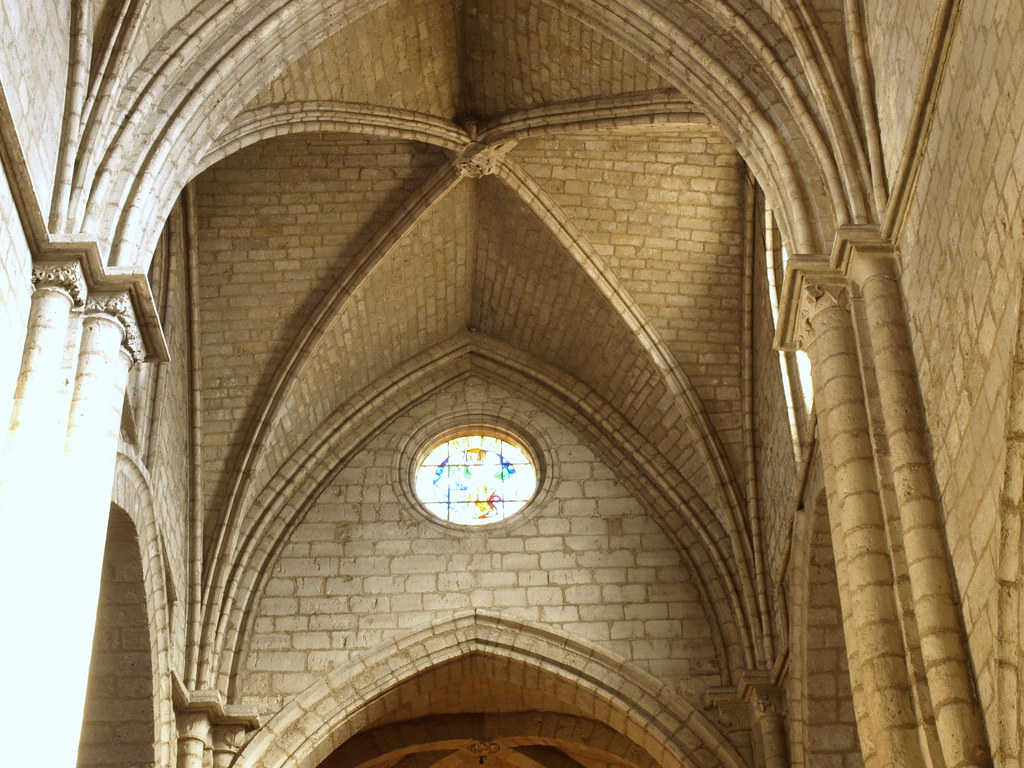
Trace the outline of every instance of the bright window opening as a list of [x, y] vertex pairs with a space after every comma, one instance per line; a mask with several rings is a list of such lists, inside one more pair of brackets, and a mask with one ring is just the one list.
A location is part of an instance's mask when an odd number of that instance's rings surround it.
[[[779, 351], [779, 359], [795, 456], [799, 459], [801, 454], [801, 427], [812, 406], [813, 391], [810, 373], [810, 360], [803, 351], [789, 352]], [[764, 242], [770, 303], [774, 326], [778, 325], [783, 280], [788, 259], [788, 254], [780, 236], [776, 220], [771, 209], [766, 208], [764, 212]]]
[[415, 494], [427, 510], [439, 519], [460, 525], [475, 526], [501, 521], [522, 510], [535, 495], [538, 484], [537, 471], [525, 448], [506, 437], [480, 431], [472, 434], [460, 434], [454, 437], [447, 436], [429, 449], [417, 468], [415, 478]]

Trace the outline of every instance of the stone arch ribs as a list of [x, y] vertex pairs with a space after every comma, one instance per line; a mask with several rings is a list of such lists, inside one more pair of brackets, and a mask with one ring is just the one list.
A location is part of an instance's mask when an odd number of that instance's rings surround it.
[[[146, 54], [135, 72], [103, 71], [107, 85], [83, 120], [77, 152], [61, 164], [71, 176], [58, 186], [69, 189], [67, 210], [58, 216], [67, 231], [91, 234], [110, 250], [112, 263], [146, 265], [164, 217], [183, 185], [196, 174], [197, 162], [257, 89], [281, 68], [381, 2], [345, 0], [326, 4], [312, 0], [276, 0], [273, 5], [228, 3], [224, 0], [202, 1]], [[846, 132], [842, 110], [831, 103], [811, 105], [801, 84], [815, 76], [816, 63], [804, 46], [798, 46], [793, 61], [780, 61], [752, 25], [722, 0], [705, 5], [699, 14], [735, 60], [725, 61], [693, 38], [681, 22], [646, 4], [584, 3], [580, 0], [546, 0], [611, 37], [693, 99], [732, 138], [773, 199], [794, 252], [822, 252], [835, 225], [866, 218], [866, 197], [857, 141]], [[687, 3], [669, 10], [695, 14], [698, 6]], [[826, 79], [813, 95], [833, 94]], [[744, 81], [751, 77], [765, 85], [753, 91]], [[126, 115], [117, 123], [112, 115]]]
[[382, 138], [406, 139], [436, 145], [455, 152], [465, 145], [469, 138], [464, 130], [450, 122], [427, 114], [376, 106], [330, 102], [313, 102], [305, 101], [270, 105], [247, 110], [239, 115], [228, 130], [220, 136], [202, 160], [203, 169], [251, 144], [273, 137], [290, 133], [320, 131], [339, 131]]
[[[231, 127], [218, 137], [202, 160], [199, 169], [203, 170], [236, 151], [256, 142], [281, 135], [311, 131], [335, 131], [384, 138], [408, 139], [434, 145], [457, 153], [471, 139], [464, 130], [448, 121], [427, 114], [364, 104], [307, 101], [273, 104], [243, 111], [232, 123]], [[674, 90], [668, 89], [619, 96], [559, 103], [504, 115], [479, 127], [477, 141], [491, 146], [510, 145], [525, 138], [589, 129], [613, 130], [632, 126], [711, 125], [708, 117]]]
[[501, 381], [515, 380], [521, 393], [591, 438], [615, 466], [624, 466], [623, 479], [661, 522], [665, 533], [678, 544], [713, 620], [719, 659], [731, 669], [750, 668], [754, 663], [752, 620], [745, 612], [732, 558], [727, 555], [729, 543], [721, 523], [680, 475], [674, 472], [651, 444], [595, 393], [560, 370], [494, 340], [475, 334], [462, 334], [408, 361], [382, 385], [371, 386], [336, 411], [273, 476], [251, 504], [259, 512], [240, 535], [239, 550], [221, 555], [225, 567], [218, 570], [220, 603], [208, 607], [202, 652], [202, 687], [216, 687], [230, 693], [238, 653], [253, 616], [252, 610], [272, 562], [308, 506], [341, 465], [398, 412], [477, 370]]
[[493, 658], [558, 685], [569, 685], [574, 691], [575, 705], [643, 748], [658, 764], [670, 768], [740, 768], [746, 764], [712, 724], [688, 703], [672, 694], [662, 683], [594, 646], [580, 642], [558, 633], [476, 610], [412, 632], [335, 671], [292, 700], [241, 751], [234, 765], [240, 768], [314, 768], [343, 743], [366, 726], [382, 698], [414, 680], [420, 674], [474, 654]]
[[[693, 439], [718, 491], [725, 512], [723, 523], [729, 534], [731, 555], [735, 560], [747, 615], [751, 616], [759, 639], [755, 644], [755, 664], [767, 663], [767, 636], [772, 624], [755, 606], [767, 604], [764, 597], [766, 586], [755, 582], [752, 546], [739, 492], [701, 400], [686, 375], [634, 301], [583, 238], [538, 186], [508, 160], [499, 164], [498, 175], [553, 234], [591, 280], [636, 338], [652, 361], [687, 421]], [[329, 326], [342, 311], [359, 286], [392, 249], [460, 179], [455, 170], [445, 166], [383, 228], [337, 282], [276, 371], [265, 398], [253, 418], [242, 453], [237, 457], [224, 507], [226, 513], [218, 528], [209, 561], [224, 567], [238, 547], [243, 528], [238, 522], [253, 490], [249, 485], [264, 449], [264, 445], [298, 373]], [[222, 606], [227, 579], [222, 574], [205, 583], [203, 605]], [[206, 623], [201, 645], [208, 646], [214, 625]]]

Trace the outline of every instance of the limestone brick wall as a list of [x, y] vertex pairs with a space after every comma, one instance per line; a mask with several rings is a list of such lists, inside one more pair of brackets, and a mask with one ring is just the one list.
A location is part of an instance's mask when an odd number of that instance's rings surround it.
[[51, 198], [62, 125], [69, 50], [70, 0], [33, 0], [33, 2], [6, 2], [0, 5], [0, 86], [21, 143], [36, 196], [46, 206]]
[[[412, 2], [382, 4], [366, 13], [307, 55], [288, 66], [282, 76], [256, 96], [255, 104], [302, 99], [318, 99], [377, 104], [457, 118], [469, 113], [485, 119], [510, 110], [528, 108], [538, 104], [665, 87], [665, 82], [643, 62], [576, 18], [549, 3], [494, 0], [475, 10], [460, 32], [456, 24], [436, 23], [437, 18], [452, 13], [444, 0], [416, 0]], [[379, 64], [373, 68], [364, 66], [370, 57]], [[534, 34], [522, 34], [527, 23]], [[393, 35], [395, 29], [406, 30], [403, 35]], [[535, 66], [543, 58], [544, 67]]]
[[711, 128], [704, 132], [692, 131], [684, 138], [656, 134], [647, 140], [588, 137], [532, 140], [517, 148], [513, 156], [535, 177], [589, 240], [636, 300], [693, 382], [725, 447], [737, 477], [742, 478], [742, 413], [735, 407], [741, 396], [740, 368], [743, 211], [735, 202], [742, 197], [742, 167], [736, 152], [719, 132]]
[[[472, 377], [456, 383], [414, 407], [366, 445], [322, 492], [283, 548], [254, 610], [251, 636], [244, 652], [236, 687], [241, 701], [269, 713], [320, 678], [324, 673], [409, 630], [472, 608], [488, 609], [519, 621], [535, 622], [598, 645], [646, 670], [695, 703], [706, 686], [720, 683], [711, 630], [693, 582], [676, 549], [659, 526], [618, 483], [613, 472], [576, 435], [530, 404], [509, 394], [503, 387]], [[499, 413], [524, 425], [550, 455], [550, 489], [526, 517], [487, 531], [451, 531], [428, 520], [415, 510], [402, 488], [399, 475], [406, 471], [399, 458], [411, 434], [432, 419], [455, 408]]]
[[0, 170], [0, 253], [4, 254], [0, 262], [0, 338], [3, 342], [0, 346], [0, 420], [5, 426], [10, 422], [12, 402], [20, 369], [25, 336], [31, 301], [31, 256], [26, 238], [16, 211], [13, 197], [6, 175]]
[[[947, 519], [947, 536], [964, 608], [964, 615], [984, 710], [994, 713], [996, 674], [993, 655], [997, 614], [998, 505], [1004, 470], [1009, 375], [1016, 332], [1024, 250], [1024, 211], [1020, 194], [1024, 188], [1024, 52], [1017, 43], [1024, 32], [1024, 11], [1017, 3], [982, 2], [962, 4], [920, 176], [900, 241], [904, 290], [934, 452], [938, 482]], [[997, 718], [987, 718], [991, 737]]]
[[[261, 143], [235, 154], [196, 179], [200, 264], [200, 317], [202, 323], [205, 487], [208, 503], [223, 502], [220, 470], [246, 436], [247, 418], [314, 307], [368, 240], [444, 158], [440, 151], [427, 151], [412, 142], [376, 142], [308, 134]], [[253, 370], [265, 372], [262, 380], [251, 381]]]
[[111, 513], [107, 535], [95, 636], [78, 764], [80, 768], [117, 765], [128, 766], [152, 765], [154, 756], [153, 677], [147, 612], [138, 538], [130, 518], [123, 512], [116, 510]]
[[932, 25], [937, 11], [944, 0], [895, 0], [884, 3], [863, 3], [865, 32], [868, 39], [868, 54], [873, 73], [877, 107], [886, 169], [890, 182], [894, 179], [903, 157], [908, 127], [921, 83]]

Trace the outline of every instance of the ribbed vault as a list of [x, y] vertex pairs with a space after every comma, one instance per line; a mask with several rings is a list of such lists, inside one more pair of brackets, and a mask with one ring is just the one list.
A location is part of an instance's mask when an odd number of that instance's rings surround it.
[[[557, 101], [613, 95], [670, 86], [691, 100], [738, 146], [779, 209], [782, 226], [797, 250], [821, 249], [836, 224], [873, 220], [868, 146], [874, 133], [870, 116], [860, 116], [833, 54], [804, 3], [696, 2], [593, 6], [576, 0], [501, 2], [366, 3], [283, 0], [244, 7], [221, 0], [204, 0], [191, 6], [142, 2], [125, 5], [123, 14], [101, 13], [90, 24], [94, 71], [71, 98], [71, 148], [60, 171], [53, 218], [63, 230], [94, 232], [118, 264], [145, 263], [178, 190], [200, 169], [199, 161], [247, 105], [314, 98], [319, 101], [349, 100], [424, 113], [463, 124]], [[510, 34], [529, 28], [524, 44], [510, 44]], [[826, 29], [835, 30], [834, 14], [825, 8]], [[314, 77], [328, 72], [331, 83]]]

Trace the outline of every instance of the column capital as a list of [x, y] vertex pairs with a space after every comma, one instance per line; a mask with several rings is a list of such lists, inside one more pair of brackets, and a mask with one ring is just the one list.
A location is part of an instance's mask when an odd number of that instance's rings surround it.
[[111, 293], [91, 293], [85, 301], [85, 314], [87, 318], [93, 316], [102, 315], [112, 318], [123, 328], [124, 334], [122, 346], [127, 352], [134, 365], [146, 359], [145, 348], [131, 297], [127, 291]]
[[138, 346], [128, 351], [136, 362], [144, 358], [135, 358], [136, 354], [144, 354], [146, 362], [166, 362], [170, 359], [168, 350], [161, 326], [158, 310], [145, 273], [131, 268], [107, 266], [103, 261], [97, 243], [79, 236], [54, 236], [50, 238], [34, 264], [44, 270], [51, 264], [77, 264], [83, 278], [80, 306], [88, 303], [88, 295], [126, 293], [130, 298], [136, 336], [140, 342]]
[[789, 258], [784, 281], [775, 344], [781, 349], [789, 351], [800, 349], [806, 350], [814, 337], [815, 325], [825, 313], [837, 310], [848, 311], [850, 299], [848, 282], [844, 275], [833, 268], [824, 257], [810, 255], [800, 255]]
[[87, 287], [84, 272], [80, 263], [76, 260], [63, 260], [61, 261], [38, 261], [33, 264], [31, 279], [35, 289], [50, 288], [55, 288], [65, 291], [71, 298], [73, 306], [83, 306], [87, 292]]

